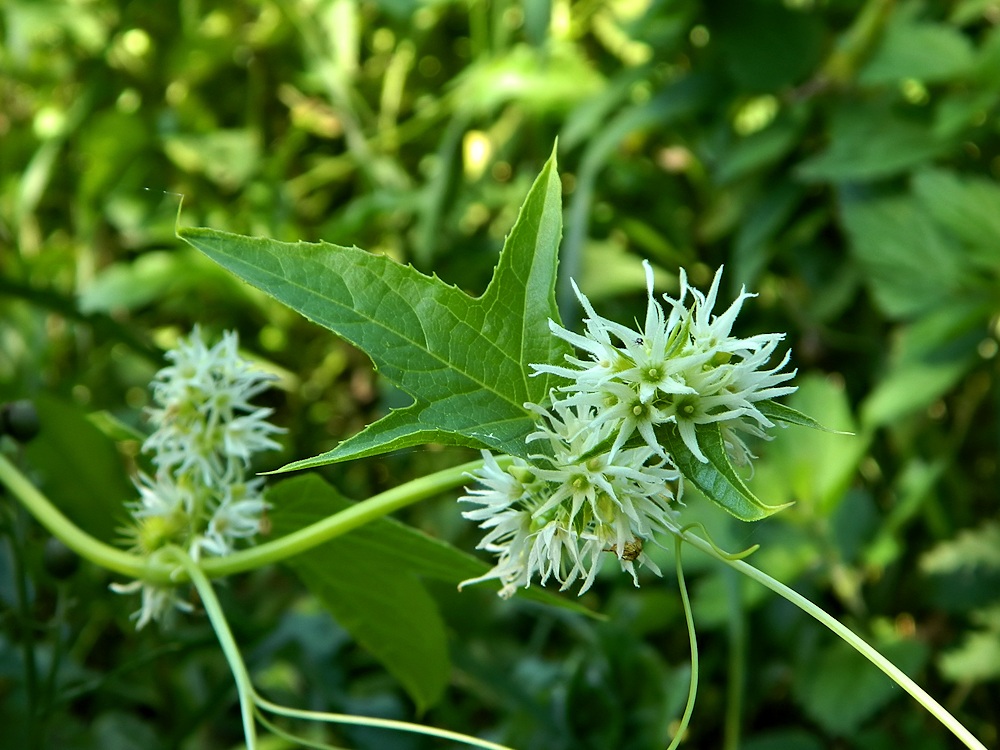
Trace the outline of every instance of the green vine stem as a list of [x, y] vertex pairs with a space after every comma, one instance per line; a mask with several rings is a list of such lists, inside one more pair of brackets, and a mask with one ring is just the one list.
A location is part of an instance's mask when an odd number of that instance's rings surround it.
[[722, 553], [709, 541], [685, 531], [679, 531], [678, 536], [694, 547], [712, 556], [775, 592], [823, 624], [873, 663], [912, 696], [971, 750], [986, 750], [985, 746], [949, 712], [909, 677], [859, 636], [825, 611], [792, 589], [745, 562]]
[[[0, 452], [0, 484], [4, 484], [22, 504], [38, 521], [72, 550], [94, 563], [109, 570], [134, 578], [143, 578], [147, 571], [147, 562], [141, 557], [133, 555], [97, 540], [75, 525], [38, 490], [4, 455]], [[159, 581], [168, 583], [170, 570], [164, 569], [165, 574]]]
[[740, 738], [746, 677], [747, 639], [745, 618], [746, 612], [740, 601], [740, 578], [734, 569], [727, 569], [725, 577], [728, 611], [728, 659], [725, 716], [723, 726], [723, 750], [737, 750], [740, 746]]
[[288, 717], [331, 723], [359, 725], [420, 734], [446, 739], [487, 750], [512, 750], [508, 747], [452, 731], [402, 721], [295, 709], [270, 702], [257, 694], [210, 580], [185, 551], [178, 548], [171, 548], [169, 557], [182, 567], [197, 590], [207, 615], [219, 641], [237, 685], [246, 742], [248, 750], [257, 750], [255, 716], [257, 709]]
[[676, 573], [689, 637], [691, 673], [686, 707], [673, 738], [667, 750], [675, 750], [685, 739], [686, 731], [692, 717], [696, 699], [699, 680], [699, 660], [697, 638], [692, 609], [683, 572], [681, 537], [675, 539], [675, 561]]
[[[223, 557], [205, 559], [200, 565], [208, 577], [219, 577], [249, 570], [294, 556], [402, 508], [463, 485], [469, 480], [469, 475], [484, 464], [480, 459], [415, 479], [379, 494], [304, 528], [275, 540]], [[497, 463], [504, 467], [512, 460], [508, 457], [496, 457]]]
[[289, 708], [275, 704], [257, 695], [255, 699], [258, 708], [291, 718], [295, 718], [332, 723], [358, 725], [421, 734], [446, 739], [486, 750], [512, 750], [512, 748], [452, 731], [394, 720], [324, 712], [319, 712]]
[[[477, 460], [415, 479], [360, 502], [347, 509], [288, 535], [224, 557], [208, 558], [200, 562], [200, 569], [209, 579], [243, 572], [296, 555], [399, 509], [460, 486], [467, 481], [471, 472], [482, 466], [482, 460]], [[160, 558], [148, 559], [123, 551], [96, 539], [79, 528], [51, 503], [13, 464], [0, 453], [0, 479], [43, 526], [81, 556], [102, 567], [127, 576], [153, 583], [174, 585], [186, 579], [177, 569]], [[502, 466], [511, 459], [499, 456], [496, 461]]]
[[[363, 501], [348, 509], [279, 539], [221, 558], [207, 559], [195, 568], [205, 579], [239, 573], [298, 554], [398, 509], [462, 485], [471, 473], [483, 464], [477, 460], [416, 479]], [[75, 525], [60, 511], [4, 456], [0, 453], [0, 479], [43, 526], [81, 556], [100, 566], [127, 576], [161, 584], [181, 582], [177, 568], [159, 557], [154, 561], [125, 552], [94, 538]], [[872, 662], [911, 695], [971, 750], [986, 750], [985, 746], [949, 712], [903, 672], [852, 631], [806, 598], [754, 567], [716, 548], [711, 542], [690, 533], [685, 529], [677, 532], [678, 537], [780, 595], [822, 623]], [[503, 456], [498, 462], [511, 460]], [[190, 579], [191, 570], [184, 569]]]
[[306, 738], [292, 733], [285, 730], [268, 718], [266, 714], [258, 709], [256, 712], [256, 719], [272, 734], [287, 741], [290, 747], [295, 747], [299, 746], [309, 748], [313, 748], [313, 750], [349, 750], [346, 748]]
[[[504, 746], [451, 731], [393, 720], [291, 709], [269, 702], [256, 694], [238, 648], [213, 589], [210, 578], [238, 573], [293, 556], [399, 509], [462, 485], [473, 471], [482, 465], [481, 459], [416, 479], [363, 501], [348, 509], [279, 539], [223, 558], [210, 558], [196, 564], [181, 548], [165, 548], [151, 560], [125, 552], [94, 538], [78, 527], [51, 503], [7, 458], [0, 454], [0, 483], [6, 485], [28, 511], [55, 536], [80, 555], [96, 564], [118, 573], [156, 583], [176, 584], [187, 579], [195, 586], [231, 669], [237, 687], [246, 742], [249, 750], [257, 749], [255, 717], [261, 710], [288, 717], [335, 723], [361, 725], [435, 736], [490, 750], [511, 750]], [[511, 459], [497, 458], [502, 465]]]
[[185, 571], [198, 592], [200, 599], [228, 663], [237, 688], [247, 750], [257, 750], [256, 731], [253, 702], [254, 692], [251, 680], [240, 652], [210, 581], [197, 564], [185, 551], [174, 547], [172, 557]]

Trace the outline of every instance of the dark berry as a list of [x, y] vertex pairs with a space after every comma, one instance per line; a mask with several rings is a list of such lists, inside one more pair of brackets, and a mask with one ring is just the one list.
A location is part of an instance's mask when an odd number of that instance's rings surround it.
[[4, 404], [0, 409], [0, 434], [8, 434], [16, 440], [23, 443], [29, 442], [38, 434], [40, 426], [38, 413], [33, 403], [27, 400], [19, 400]]
[[46, 571], [54, 578], [60, 580], [67, 579], [75, 573], [79, 566], [79, 556], [56, 537], [50, 537], [45, 542], [43, 554], [43, 563]]

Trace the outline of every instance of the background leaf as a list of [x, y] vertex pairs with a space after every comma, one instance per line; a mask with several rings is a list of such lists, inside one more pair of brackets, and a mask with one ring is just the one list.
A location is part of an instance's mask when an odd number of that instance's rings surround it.
[[74, 405], [45, 394], [39, 394], [33, 400], [39, 416], [40, 428], [38, 436], [26, 446], [26, 455], [39, 474], [38, 480], [41, 488], [68, 518], [87, 532], [106, 542], [119, 541], [118, 530], [128, 518], [124, 503], [137, 499], [137, 492], [126, 477], [124, 459], [119, 455], [113, 442], [88, 420], [83, 412]]
[[988, 306], [973, 297], [931, 312], [902, 329], [893, 345], [888, 368], [883, 378], [862, 403], [862, 419], [869, 426], [882, 426], [929, 405], [949, 390], [979, 362], [978, 347], [985, 335]]
[[940, 544], [925, 554], [921, 560], [921, 567], [924, 571], [937, 574], [956, 573], [981, 566], [1000, 572], [1000, 523], [990, 521], [975, 529], [965, 530], [959, 533], [956, 538]]
[[909, 112], [900, 113], [882, 101], [870, 102], [845, 102], [835, 110], [829, 124], [829, 144], [824, 151], [802, 162], [797, 168], [797, 173], [803, 180], [840, 182], [855, 181], [871, 181], [892, 176], [923, 163], [947, 150], [952, 145], [949, 140], [937, 136]]
[[[767, 459], [760, 462], [749, 484], [755, 492], [775, 503], [799, 502], [804, 512], [826, 515], [832, 512], [844, 498], [868, 449], [871, 439], [869, 434], [852, 434], [858, 429], [845, 389], [830, 379], [807, 376], [797, 380], [798, 390], [788, 397], [789, 406], [800, 412], [814, 416], [827, 430], [801, 426], [790, 420], [786, 428], [773, 431], [774, 440], [760, 445], [760, 453]], [[761, 410], [772, 419], [778, 419], [776, 404], [769, 404]]]
[[945, 677], [956, 682], [966, 682], [990, 680], [1000, 677], [1000, 627], [990, 630], [970, 633], [960, 644], [944, 653], [940, 659], [940, 668]]
[[709, 8], [730, 75], [743, 88], [752, 91], [767, 90], [796, 83], [804, 77], [818, 61], [817, 43], [823, 31], [815, 16], [792, 9], [784, 5], [760, 0], [727, 0], [710, 4]]
[[[286, 562], [340, 623], [403, 684], [421, 712], [441, 698], [450, 673], [445, 626], [436, 605], [416, 575], [432, 572], [461, 575], [470, 563], [455, 552], [442, 567], [441, 558], [448, 558], [448, 548], [408, 527], [380, 520], [291, 559]], [[270, 516], [274, 535], [282, 536], [351, 505], [316, 475], [304, 475], [280, 483], [269, 489], [267, 497], [274, 507]]]
[[[117, 0], [4, 0], [0, 14], [5, 32], [0, 96], [0, 401], [49, 396], [80, 414], [107, 413], [101, 429], [120, 444], [120, 490], [134, 496], [126, 478], [161, 351], [198, 322], [207, 333], [237, 328], [243, 351], [283, 376], [262, 404], [274, 408], [287, 461], [323, 453], [411, 399], [373, 369], [365, 354], [175, 239], [176, 193], [185, 194], [184, 224], [285, 241], [324, 239], [385, 254], [476, 295], [485, 289], [522, 202], [558, 136], [561, 191], [568, 199], [560, 283], [572, 276], [587, 293], [606, 290], [601, 313], [626, 324], [641, 316], [647, 299], [631, 275], [644, 258], [658, 266], [657, 289], [672, 292], [681, 266], [701, 290], [724, 264], [730, 300], [742, 283], [760, 296], [740, 314], [739, 335], [785, 331], [801, 390], [783, 401], [834, 429], [858, 425], [856, 438], [789, 427], [750, 447], [759, 455], [749, 488], [766, 503], [798, 502], [766, 523], [744, 524], [692, 492], [684, 516], [703, 521], [718, 544], [734, 551], [761, 542], [754, 563], [867, 633], [880, 621], [915, 630], [933, 652], [920, 681], [938, 698], [965, 697], [948, 706], [988, 747], [996, 747], [1000, 683], [976, 671], [978, 645], [1000, 630], [983, 617], [1000, 603], [1000, 567], [987, 563], [995, 535], [951, 551], [952, 571], [923, 569], [920, 560], [996, 518], [1000, 388], [996, 319], [1000, 311], [1000, 129], [1000, 37], [995, 0], [831, 2], [760, 0], [556, 3], [316, 0], [152, 4]], [[611, 561], [579, 603], [608, 614], [609, 623], [524, 604], [424, 577], [448, 628], [454, 669], [447, 697], [421, 718], [398, 681], [314, 605], [283, 566], [241, 577], [220, 590], [252, 669], [284, 703], [434, 723], [526, 750], [664, 747], [684, 699], [687, 641], [675, 587], [640, 574], [640, 590]], [[224, 659], [203, 620], [183, 617], [177, 630], [130, 630], [134, 599], [109, 593], [107, 576], [84, 564], [67, 580], [55, 580], [43, 563], [47, 531], [28, 522], [21, 557], [13, 535], [0, 539], [0, 595], [12, 614], [0, 626], [1, 721], [12, 746], [104, 750], [107, 721], [137, 716], [166, 747], [206, 750], [234, 745], [240, 730]], [[736, 583], [696, 553], [684, 557], [705, 655], [699, 703], [685, 743], [693, 747], [943, 749], [955, 742], [908, 699], [895, 700], [836, 742], [791, 696], [797, 672], [815, 678], [819, 626], [755, 585]], [[473, 456], [431, 448], [323, 468], [347, 496], [362, 498]], [[0, 439], [39, 483], [53, 475], [96, 520], [111, 498], [83, 496], [59, 444], [33, 453]], [[444, 501], [409, 506], [398, 518], [466, 551], [482, 536]], [[327, 741], [361, 750], [413, 750], [423, 739], [339, 727]], [[386, 442], [472, 440], [463, 435], [423, 434], [404, 416]], [[32, 711], [27, 654], [42, 668], [59, 667], [51, 700], [43, 680]], [[18, 570], [25, 571], [32, 606], [16, 609]], [[562, 313], [568, 328], [579, 324], [571, 292]], [[725, 718], [743, 697], [739, 736]], [[882, 201], [912, 204], [891, 220]], [[855, 223], [854, 207], [868, 202], [873, 212]], [[958, 319], [978, 301], [980, 321]]]
[[[838, 641], [821, 650], [810, 660], [811, 668], [801, 670], [797, 675], [793, 691], [796, 699], [810, 717], [831, 734], [840, 736], [853, 734], [866, 721], [875, 715], [895, 698], [901, 698], [905, 695], [894, 682], [880, 671], [875, 669], [848, 644]], [[927, 647], [917, 640], [898, 640], [878, 646], [881, 652], [908, 675], [914, 675], [926, 661]]]
[[859, 76], [859, 82], [864, 85], [892, 84], [907, 79], [914, 79], [929, 83], [948, 80], [961, 75], [972, 68], [974, 61], [973, 49], [967, 37], [956, 29], [937, 23], [913, 21], [901, 13], [894, 22], [889, 24], [879, 45]]
[[997, 209], [1000, 204], [1000, 188], [995, 181], [980, 178], [960, 177], [955, 171], [940, 169], [926, 169], [915, 174], [912, 181], [912, 188], [923, 209], [927, 211], [938, 224], [975, 250], [994, 267], [1000, 266], [1000, 213]]
[[[925, 211], [907, 196], [869, 197], [865, 199], [846, 199], [842, 209], [842, 220], [850, 240], [851, 251], [864, 270], [874, 299], [887, 315], [894, 318], [906, 318], [949, 303], [957, 293], [965, 270], [963, 260]], [[926, 273], [933, 268], [933, 274]]]

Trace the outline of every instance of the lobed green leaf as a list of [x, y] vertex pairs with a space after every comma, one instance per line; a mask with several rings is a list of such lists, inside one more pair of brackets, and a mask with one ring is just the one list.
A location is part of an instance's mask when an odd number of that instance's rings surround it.
[[177, 235], [244, 280], [366, 351], [381, 374], [413, 398], [411, 406], [394, 411], [325, 454], [283, 467], [292, 470], [360, 457], [430, 442], [484, 447], [513, 455], [526, 455], [524, 436], [531, 431], [533, 419], [523, 403], [544, 401], [549, 387], [549, 376], [530, 377], [529, 364], [556, 362], [568, 347], [548, 331], [548, 319], [558, 320], [554, 293], [561, 226], [561, 187], [552, 155], [531, 189], [502, 251], [493, 278], [483, 296], [475, 298], [413, 268], [357, 248], [321, 243], [287, 243], [201, 228], [182, 228]]

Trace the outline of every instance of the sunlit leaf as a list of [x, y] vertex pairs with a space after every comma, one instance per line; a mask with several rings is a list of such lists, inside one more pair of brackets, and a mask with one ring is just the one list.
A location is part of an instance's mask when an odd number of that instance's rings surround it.
[[515, 102], [531, 110], [540, 111], [563, 110], [599, 92], [604, 85], [600, 73], [583, 58], [574, 47], [564, 46], [554, 47], [544, 58], [539, 50], [522, 44], [501, 55], [487, 58], [467, 68], [458, 79], [454, 95], [456, 110], [480, 114], [490, 113], [501, 104]]
[[941, 655], [939, 663], [942, 674], [951, 681], [962, 682], [981, 681], [995, 679], [1000, 676], [1000, 631], [981, 631], [968, 634], [959, 645]]
[[970, 71], [975, 61], [972, 46], [968, 38], [958, 30], [945, 24], [926, 22], [914, 22], [900, 12], [888, 27], [879, 44], [859, 76], [859, 82], [865, 85], [890, 84], [909, 79], [930, 83], [950, 80]]
[[977, 528], [965, 530], [959, 533], [956, 538], [940, 543], [921, 558], [921, 569], [927, 573], [938, 574], [954, 573], [979, 567], [1000, 570], [1000, 523], [990, 521]]
[[842, 208], [842, 220], [850, 241], [850, 249], [864, 271], [874, 299], [887, 316], [894, 318], [906, 318], [953, 302], [965, 276], [964, 259], [923, 208], [913, 199], [903, 194], [876, 198], [871, 197], [846, 200]]
[[[785, 423], [785, 429], [772, 430], [773, 441], [759, 444], [762, 460], [758, 461], [750, 485], [755, 491], [777, 503], [795, 501], [803, 503], [810, 513], [830, 514], [843, 499], [871, 442], [870, 434], [855, 434], [857, 426], [848, 397], [842, 384], [816, 375], [797, 378], [798, 390], [789, 396], [787, 405], [772, 403], [757, 405], [771, 419]], [[819, 418], [804, 417], [806, 412]]]

